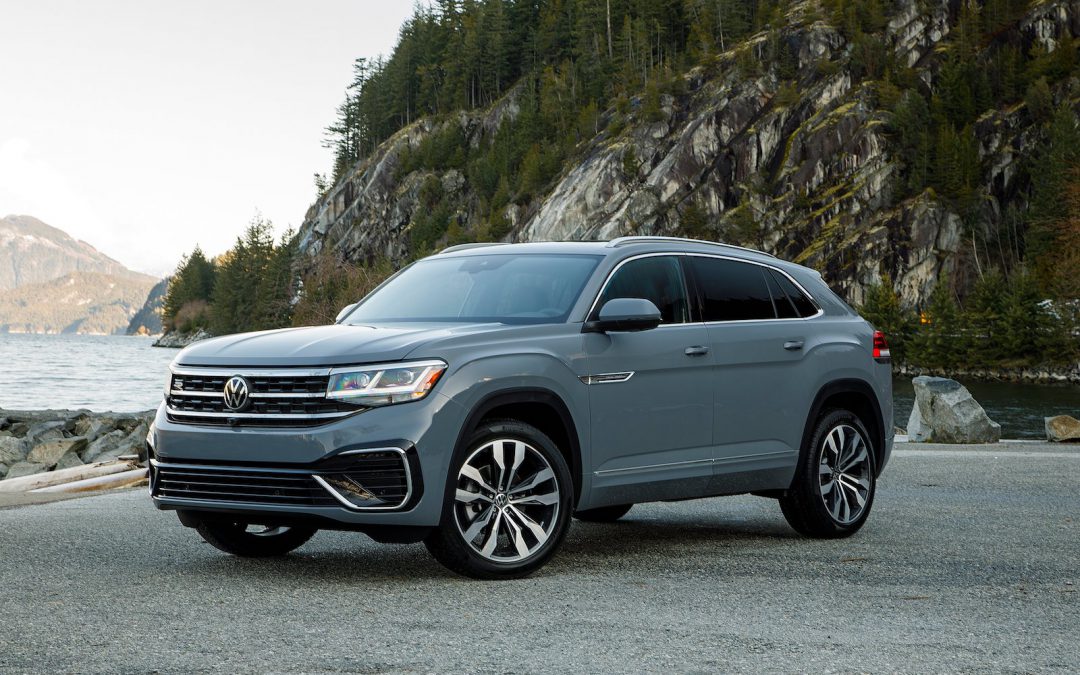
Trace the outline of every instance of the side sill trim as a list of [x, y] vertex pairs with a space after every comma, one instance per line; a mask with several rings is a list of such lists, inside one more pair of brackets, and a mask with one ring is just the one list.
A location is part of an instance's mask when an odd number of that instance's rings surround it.
[[739, 462], [750, 459], [768, 459], [776, 457], [792, 456], [793, 453], [782, 451], [776, 451], [767, 453], [750, 454], [730, 457], [705, 459], [631, 467], [593, 471], [595, 476], [601, 476], [659, 470], [677, 469], [695, 465], [708, 464], [720, 465]]

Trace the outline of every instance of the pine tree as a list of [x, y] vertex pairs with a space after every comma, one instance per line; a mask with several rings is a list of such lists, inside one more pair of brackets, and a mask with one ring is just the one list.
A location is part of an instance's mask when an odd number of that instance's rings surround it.
[[864, 304], [859, 309], [860, 314], [876, 328], [885, 333], [893, 359], [898, 362], [903, 362], [907, 352], [908, 345], [913, 334], [914, 317], [902, 307], [889, 275], [882, 275], [878, 283], [868, 289]]

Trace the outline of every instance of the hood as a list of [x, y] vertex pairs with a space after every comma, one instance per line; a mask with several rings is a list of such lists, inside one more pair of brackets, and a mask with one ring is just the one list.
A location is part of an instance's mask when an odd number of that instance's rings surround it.
[[229, 335], [198, 342], [180, 352], [174, 363], [191, 366], [282, 367], [298, 366], [313, 367], [400, 361], [419, 347], [433, 340], [458, 335], [499, 329], [499, 324], [400, 324], [389, 326], [342, 325], [336, 325], [286, 329]]

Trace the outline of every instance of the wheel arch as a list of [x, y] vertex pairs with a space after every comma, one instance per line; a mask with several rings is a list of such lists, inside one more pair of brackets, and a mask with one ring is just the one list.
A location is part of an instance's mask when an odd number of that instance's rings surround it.
[[506, 418], [520, 421], [535, 427], [550, 437], [562, 452], [570, 468], [574, 487], [574, 505], [578, 503], [581, 497], [583, 477], [581, 444], [577, 426], [568, 407], [561, 397], [551, 390], [539, 387], [517, 387], [501, 390], [487, 394], [472, 408], [460, 430], [455, 449], [459, 448], [485, 420]]
[[858, 416], [872, 436], [874, 456], [875, 475], [881, 473], [886, 447], [886, 432], [881, 407], [873, 388], [867, 381], [856, 379], [840, 379], [829, 382], [820, 388], [812, 404], [804, 425], [800, 449], [804, 452], [817, 422], [823, 411], [838, 408], [848, 410]]

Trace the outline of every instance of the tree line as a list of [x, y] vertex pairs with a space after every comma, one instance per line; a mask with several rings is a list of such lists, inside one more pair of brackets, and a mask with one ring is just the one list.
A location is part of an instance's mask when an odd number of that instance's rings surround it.
[[208, 257], [198, 246], [181, 260], [169, 283], [163, 303], [162, 318], [164, 330], [190, 333], [201, 329], [216, 335], [307, 325], [330, 324], [343, 307], [360, 299], [394, 271], [388, 260], [380, 259], [365, 265], [351, 265], [334, 254], [318, 255], [300, 273], [296, 236], [289, 230], [275, 242], [272, 223], [257, 217], [228, 251], [216, 257]]

